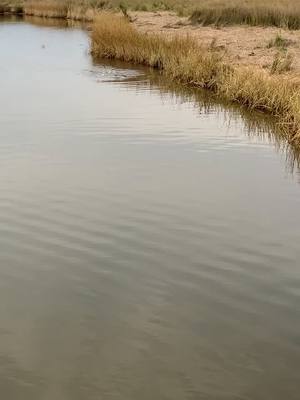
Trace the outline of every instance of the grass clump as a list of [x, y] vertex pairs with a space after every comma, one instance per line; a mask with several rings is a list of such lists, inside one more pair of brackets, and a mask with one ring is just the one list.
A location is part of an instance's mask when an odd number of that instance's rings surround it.
[[271, 75], [265, 71], [247, 67], [234, 67], [225, 63], [219, 53], [202, 47], [191, 37], [183, 37], [163, 38], [162, 36], [139, 33], [134, 28], [126, 19], [109, 13], [103, 13], [96, 18], [92, 34], [92, 54], [97, 57], [116, 59], [141, 64], [161, 70], [174, 81], [198, 87], [207, 88], [213, 91], [228, 100], [239, 103], [250, 109], [262, 110], [276, 116], [281, 123], [288, 140], [300, 142], [300, 94], [299, 87], [278, 74]]
[[275, 38], [270, 40], [267, 46], [267, 48], [271, 48], [275, 47], [283, 50], [287, 48], [291, 43], [292, 42], [288, 39], [284, 38], [281, 34], [277, 34]]
[[291, 53], [279, 52], [275, 55], [273, 62], [271, 66], [271, 74], [280, 74], [285, 73], [291, 71], [294, 58]]
[[185, 83], [193, 84], [197, 86], [214, 88], [216, 81], [216, 77], [221, 74], [223, 69], [229, 69], [222, 61], [219, 55], [215, 52], [208, 52], [201, 48], [196, 41], [188, 37], [177, 37], [167, 40], [162, 39], [160, 35], [150, 35], [139, 33], [124, 18], [108, 13], [104, 13], [96, 18], [92, 35], [92, 52], [94, 56], [121, 60], [141, 64], [162, 70], [172, 78]]
[[269, 41], [267, 48], [277, 48], [278, 50], [274, 57], [270, 70], [271, 74], [280, 74], [288, 72], [292, 70], [294, 59], [293, 55], [287, 51], [287, 47], [292, 43], [292, 41], [284, 38], [281, 34], [277, 34], [275, 38]]

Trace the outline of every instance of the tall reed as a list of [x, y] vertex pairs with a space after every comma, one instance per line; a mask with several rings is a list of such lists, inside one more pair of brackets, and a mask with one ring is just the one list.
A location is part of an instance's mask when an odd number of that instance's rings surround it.
[[124, 18], [108, 13], [103, 13], [96, 17], [92, 34], [92, 54], [96, 57], [117, 59], [141, 64], [161, 70], [168, 76], [181, 83], [210, 89], [230, 101], [237, 102], [250, 109], [262, 110], [276, 116], [282, 125], [284, 134], [288, 140], [300, 142], [300, 94], [299, 87], [281, 75], [271, 75], [265, 71], [247, 67], [234, 67], [224, 62], [219, 53], [199, 46], [197, 42], [189, 36], [168, 38], [160, 36], [140, 33]]

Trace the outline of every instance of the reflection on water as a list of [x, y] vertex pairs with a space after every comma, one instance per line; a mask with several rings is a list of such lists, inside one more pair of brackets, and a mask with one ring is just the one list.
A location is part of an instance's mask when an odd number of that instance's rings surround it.
[[11, 20], [0, 24], [0, 183], [0, 393], [4, 399], [40, 400], [103, 399], [142, 400], [225, 399], [278, 400], [299, 398], [300, 333], [300, 233], [298, 152], [280, 140], [270, 119], [219, 103], [209, 93], [179, 88], [167, 82], [159, 75], [140, 68], [129, 69], [125, 64], [93, 63], [88, 53], [88, 34], [80, 29], [44, 27]]
[[67, 28], [79, 28], [87, 30], [90, 30], [92, 23], [61, 18], [48, 18], [26, 15], [0, 15], [0, 23], [4, 24], [4, 23], [8, 24], [23, 23], [23, 22], [44, 28], [66, 29]]
[[[132, 64], [113, 60], [100, 60], [94, 59], [93, 62], [96, 68], [91, 70], [92, 74], [96, 76], [100, 74], [102, 79], [106, 78], [106, 82], [123, 83], [131, 88], [153, 90], [158, 89], [162, 100], [172, 98], [175, 102], [180, 103], [188, 102], [193, 104], [196, 110], [200, 113], [222, 113], [223, 118], [228, 124], [228, 130], [232, 124], [239, 124], [243, 123], [242, 129], [245, 134], [255, 139], [260, 138], [262, 142], [267, 142], [274, 145], [276, 150], [280, 152], [285, 156], [287, 169], [292, 173], [300, 168], [300, 149], [292, 143], [288, 143], [280, 126], [273, 117], [264, 113], [250, 111], [235, 104], [231, 104], [219, 98], [214, 94], [200, 89], [196, 89], [170, 81], [160, 73], [144, 67], [135, 66], [135, 70], [132, 70]], [[100, 71], [97, 67], [101, 67]]]

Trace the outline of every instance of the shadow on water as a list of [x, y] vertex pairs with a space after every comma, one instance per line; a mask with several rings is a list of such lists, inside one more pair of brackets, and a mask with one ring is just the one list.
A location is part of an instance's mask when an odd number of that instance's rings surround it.
[[93, 63], [95, 67], [104, 67], [132, 71], [133, 67], [137, 73], [128, 76], [125, 74], [120, 77], [113, 78], [110, 82], [132, 87], [138, 89], [143, 88], [158, 89], [161, 97], [170, 96], [178, 103], [182, 103], [186, 102], [194, 104], [195, 109], [201, 114], [222, 113], [223, 117], [227, 124], [228, 128], [234, 124], [238, 124], [242, 121], [241, 129], [251, 139], [260, 140], [263, 142], [268, 142], [273, 145], [278, 153], [282, 154], [285, 158], [287, 171], [291, 173], [299, 172], [300, 168], [300, 149], [295, 145], [288, 143], [280, 126], [272, 116], [256, 111], [250, 111], [238, 105], [227, 102], [217, 97], [214, 93], [198, 88], [194, 88], [173, 82], [157, 71], [145, 67], [133, 65], [129, 63], [112, 60], [98, 59], [93, 59]]

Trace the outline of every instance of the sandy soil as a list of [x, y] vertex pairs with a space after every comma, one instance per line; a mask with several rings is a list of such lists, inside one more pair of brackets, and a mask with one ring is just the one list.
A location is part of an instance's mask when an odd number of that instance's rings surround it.
[[270, 67], [278, 50], [276, 47], [268, 48], [268, 43], [275, 38], [277, 34], [288, 40], [287, 51], [292, 54], [294, 59], [292, 65], [293, 73], [300, 77], [300, 31], [292, 31], [271, 27], [260, 27], [238, 26], [217, 28], [215, 27], [205, 27], [192, 25], [187, 18], [180, 18], [176, 14], [168, 12], [158, 12], [154, 13], [146, 12], [132, 12], [131, 16], [137, 29], [143, 32], [147, 32], [160, 33], [168, 35], [184, 35], [188, 34], [196, 38], [202, 44], [206, 46], [210, 46], [212, 42], [220, 49], [231, 62], [238, 64], [255, 65], [264, 68]]

